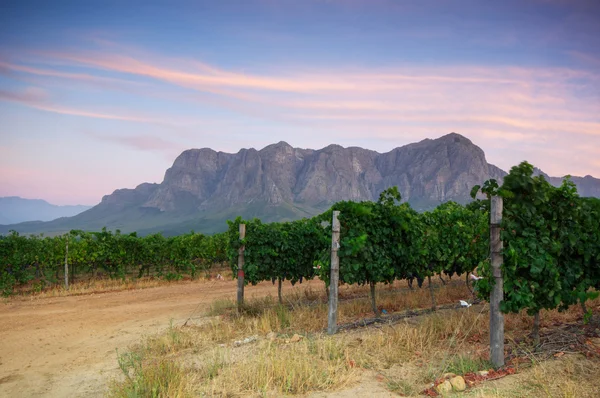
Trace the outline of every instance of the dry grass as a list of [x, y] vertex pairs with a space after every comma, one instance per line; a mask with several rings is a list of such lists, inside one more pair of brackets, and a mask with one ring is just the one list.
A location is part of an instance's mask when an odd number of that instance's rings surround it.
[[583, 397], [598, 397], [598, 388], [597, 381], [600, 380], [600, 364], [596, 361], [578, 358], [573, 356], [561, 361], [547, 361], [538, 363], [529, 373], [531, 377], [523, 383], [523, 389], [528, 391], [531, 396], [570, 397], [574, 398]]
[[[278, 303], [277, 298], [270, 296], [246, 301], [242, 315], [237, 313], [237, 307], [234, 300], [217, 300], [211, 306], [208, 312], [209, 316], [221, 315], [229, 322], [235, 323], [235, 327], [250, 333], [266, 334], [272, 331], [279, 332], [290, 330], [301, 332], [316, 332], [325, 328], [327, 320], [327, 301], [325, 291], [320, 292], [308, 288], [301, 291], [296, 291], [284, 297], [282, 306]], [[400, 282], [393, 285], [378, 286], [376, 297], [377, 305], [380, 311], [385, 310], [389, 313], [426, 308], [430, 308], [431, 304], [430, 293], [427, 288], [410, 290]], [[342, 324], [355, 321], [362, 318], [374, 316], [368, 296], [368, 287], [354, 287], [344, 286], [340, 292], [340, 300], [338, 308], [338, 323]], [[462, 299], [467, 299], [472, 296], [464, 284], [440, 286], [434, 284], [437, 305], [456, 304]], [[294, 316], [289, 316], [292, 311]]]
[[117, 279], [99, 279], [75, 282], [71, 284], [68, 290], [61, 285], [57, 285], [37, 292], [35, 291], [23, 292], [18, 296], [14, 296], [14, 298], [37, 298], [60, 297], [102, 293], [118, 291], [139, 289], [155, 287], [168, 284], [168, 281], [154, 278], [150, 278], [128, 279], [127, 280]]
[[211, 379], [200, 388], [205, 394], [222, 396], [233, 395], [245, 396], [272, 393], [276, 395], [287, 394], [301, 394], [311, 391], [326, 391], [342, 389], [356, 381], [357, 371], [350, 358], [348, 349], [343, 342], [330, 338], [305, 338], [302, 342], [286, 344], [280, 341], [261, 341], [246, 352], [236, 361], [224, 362], [218, 376]]
[[[487, 304], [457, 310], [441, 310], [429, 315], [364, 329], [353, 330], [333, 336], [323, 335], [326, 324], [326, 306], [323, 302], [323, 293], [309, 290], [286, 297], [283, 305], [279, 305], [276, 298], [269, 297], [248, 301], [243, 311], [238, 314], [232, 301], [216, 301], [209, 311], [213, 316], [202, 318], [200, 323], [186, 327], [172, 327], [163, 334], [149, 338], [129, 352], [139, 363], [138, 367], [130, 366], [121, 381], [114, 381], [111, 386], [112, 396], [139, 396], [131, 393], [139, 386], [168, 392], [164, 396], [185, 396], [189, 394], [215, 396], [277, 396], [346, 389], [359, 382], [366, 372], [375, 372], [382, 377], [387, 389], [409, 396], [416, 395], [447, 371], [459, 374], [488, 368], [489, 334]], [[471, 389], [467, 395], [486, 397], [523, 396], [564, 396], [591, 397], [592, 383], [588, 381], [600, 376], [599, 361], [563, 357], [558, 361], [538, 362], [532, 358], [530, 363], [521, 366], [517, 375], [508, 377], [514, 385], [501, 380]], [[379, 288], [378, 305], [389, 312], [430, 307], [429, 290], [399, 291], [395, 285], [392, 290]], [[349, 322], [372, 314], [368, 297], [341, 301], [339, 309], [339, 322]], [[525, 336], [531, 328], [532, 319], [524, 314], [505, 315], [507, 339], [512, 340]], [[542, 313], [542, 327], [551, 327], [554, 323], [580, 321], [582, 316], [580, 308], [576, 307], [565, 313], [554, 311]], [[440, 286], [436, 293], [437, 304], [450, 303], [469, 297], [465, 286]], [[365, 292], [363, 288], [344, 289], [345, 298], [355, 298]], [[254, 335], [257, 339], [241, 346], [234, 342]], [[600, 299], [587, 306], [597, 312], [600, 308]], [[289, 342], [295, 332], [303, 336], [299, 342]]]
[[170, 281], [152, 276], [139, 278], [113, 279], [104, 279], [106, 278], [82, 280], [71, 283], [68, 290], [64, 288], [64, 285], [55, 285], [42, 289], [41, 287], [37, 288], [35, 282], [29, 286], [24, 286], [19, 289], [14, 296], [9, 297], [11, 300], [18, 299], [36, 299], [40, 298], [72, 296], [141, 289], [157, 287], [176, 283], [180, 284], [195, 283], [214, 280], [218, 272], [226, 279], [231, 279], [231, 269], [219, 268], [201, 273], [194, 281], [188, 278], [180, 281]]
[[578, 355], [570, 355], [556, 360], [533, 363], [530, 367], [521, 370], [518, 374], [478, 386], [471, 391], [469, 396], [490, 398], [535, 397], [594, 398], [598, 397], [598, 389], [597, 382], [600, 376], [600, 365], [598, 360], [590, 360]]
[[119, 356], [119, 364], [125, 376], [125, 380], [121, 382], [111, 381], [108, 397], [172, 397], [182, 398], [195, 396], [193, 388], [195, 376], [193, 372], [189, 372], [184, 369], [179, 362], [172, 360], [161, 358], [156, 359], [149, 362], [143, 362], [141, 358], [134, 354], [130, 353]]

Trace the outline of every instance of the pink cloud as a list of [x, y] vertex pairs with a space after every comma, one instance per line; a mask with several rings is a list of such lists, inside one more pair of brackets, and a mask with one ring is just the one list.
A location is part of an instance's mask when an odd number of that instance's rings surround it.
[[[285, 77], [232, 72], [196, 61], [160, 57], [150, 60], [112, 53], [87, 52], [83, 53], [43, 53], [47, 57], [98, 69], [151, 78], [178, 86], [218, 95], [224, 99], [187, 97], [208, 104], [214, 104], [250, 114], [268, 117], [313, 120], [375, 120], [391, 122], [409, 121], [426, 123], [453, 122], [483, 123], [506, 125], [521, 130], [559, 129], [587, 135], [597, 135], [598, 121], [593, 115], [600, 109], [598, 105], [574, 94], [583, 80], [592, 85], [598, 84], [599, 75], [591, 72], [564, 68], [531, 68], [470, 66], [417, 68], [413, 67], [390, 68], [378, 71], [326, 71], [306, 73], [289, 71]], [[97, 117], [108, 116], [98, 112]]]
[[27, 87], [20, 91], [14, 92], [12, 91], [0, 90], [0, 100], [23, 103], [24, 104], [38, 104], [43, 102], [47, 100], [48, 96], [48, 92], [42, 88], [36, 87]]
[[120, 135], [108, 135], [92, 133], [88, 133], [86, 134], [99, 140], [114, 143], [129, 148], [137, 150], [162, 153], [168, 160], [172, 160], [186, 148], [171, 141], [152, 135], [138, 135], [134, 136]]
[[[28, 87], [24, 90], [18, 91], [12, 91], [0, 90], [0, 101], [4, 101], [16, 103], [32, 108], [49, 112], [60, 114], [84, 117], [100, 119], [117, 120], [145, 123], [172, 125], [177, 125], [178, 121], [173, 119], [152, 117], [132, 114], [120, 114], [114, 113], [93, 111], [64, 106], [55, 103], [51, 101], [46, 90], [36, 87]], [[190, 120], [185, 123], [194, 123]]]
[[[434, 136], [451, 131], [463, 132], [482, 139], [482, 145], [496, 145], [497, 139], [513, 143], [521, 142], [534, 143], [549, 137], [569, 137], [564, 144], [569, 146], [574, 136], [582, 140], [593, 140], [600, 136], [600, 104], [596, 93], [600, 91], [600, 75], [599, 71], [557, 67], [537, 68], [469, 65], [451, 66], [422, 66], [401, 65], [391, 68], [345, 68], [318, 70], [296, 67], [274, 72], [266, 68], [259, 72], [243, 72], [222, 68], [192, 59], [181, 59], [154, 55], [110, 45], [108, 50], [79, 52], [40, 52], [27, 64], [62, 65], [86, 69], [86, 73], [60, 76], [75, 81], [109, 73], [123, 80], [144, 78], [149, 85], [131, 93], [152, 96], [170, 103], [186, 103], [228, 110], [235, 113], [271, 121], [288, 123], [308, 129], [320, 128], [342, 137], [349, 132], [357, 137], [367, 132], [384, 140], [398, 139], [399, 133], [417, 137]], [[118, 113], [64, 109], [55, 104], [45, 103], [31, 93], [10, 99], [56, 112], [93, 117], [150, 122], [160, 122], [166, 116], [139, 117], [130, 112]], [[156, 137], [107, 138], [130, 148], [154, 151], [167, 146]], [[51, 68], [28, 67], [32, 73], [41, 70], [48, 74], [53, 73]]]
[[[174, 66], [166, 67], [160, 65], [170, 63], [169, 59], [152, 62], [144, 61], [121, 55], [105, 54], [52, 54], [55, 57], [102, 69], [149, 77], [187, 88], [218, 94], [251, 107], [256, 107], [257, 103], [277, 108], [296, 110], [309, 109], [318, 112], [312, 116], [316, 119], [365, 119], [382, 116], [374, 112], [403, 112], [414, 106], [422, 111], [439, 112], [452, 111], [461, 106], [471, 112], [481, 106], [482, 101], [489, 101], [493, 104], [507, 108], [502, 102], [510, 101], [521, 115], [517, 117], [493, 116], [503, 123], [509, 122], [516, 127], [525, 128], [535, 125], [536, 121], [518, 121], [538, 113], [540, 102], [553, 102], [561, 113], [571, 112], [567, 118], [577, 113], [563, 110], [565, 91], [575, 89], [574, 79], [586, 79], [595, 84], [599, 80], [598, 75], [589, 72], [559, 68], [540, 69], [479, 67], [431, 68], [401, 68], [396, 71], [388, 71], [363, 73], [349, 72], [327, 72], [307, 74], [292, 74], [286, 77], [273, 77], [230, 72], [198, 62], [188, 62], [196, 66], [194, 71], [183, 71]], [[561, 123], [569, 128], [582, 128], [582, 134], [593, 134], [597, 124]], [[279, 92], [303, 96], [311, 94], [310, 102], [276, 98]], [[535, 91], [549, 91], [548, 95], [531, 95]], [[333, 115], [330, 111], [346, 111], [345, 115]], [[388, 120], [397, 120], [398, 116], [384, 117]], [[416, 105], [409, 105], [416, 100], [421, 101]], [[475, 116], [473, 120], [480, 120], [483, 116]]]
[[97, 76], [80, 73], [71, 73], [33, 67], [0, 61], [0, 73], [2, 70], [6, 71], [21, 72], [34, 75], [63, 78], [73, 80], [84, 81], [104, 84], [108, 83], [119, 84], [129, 84], [140, 85], [141, 83], [120, 79], [114, 78]]

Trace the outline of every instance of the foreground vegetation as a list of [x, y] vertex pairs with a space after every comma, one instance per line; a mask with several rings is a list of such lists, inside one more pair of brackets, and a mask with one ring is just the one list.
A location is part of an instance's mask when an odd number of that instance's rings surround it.
[[[248, 300], [244, 311], [238, 314], [232, 301], [216, 301], [205, 316], [188, 326], [172, 325], [165, 333], [150, 337], [118, 356], [122, 375], [110, 383], [109, 396], [116, 397], [149, 396], [173, 397], [204, 396], [277, 396], [350, 390], [365, 382], [374, 390], [395, 392], [405, 396], [416, 396], [448, 372], [461, 375], [491, 368], [488, 358], [488, 313], [486, 304], [442, 310], [417, 317], [409, 317], [364, 328], [352, 328], [335, 336], [324, 334], [326, 314], [325, 298], [320, 292], [301, 290], [296, 294], [284, 297], [284, 305], [272, 297]], [[529, 396], [595, 397], [597, 390], [592, 381], [600, 376], [599, 351], [584, 351], [580, 346], [564, 347], [569, 352], [536, 350], [525, 331], [531, 327], [531, 318], [524, 313], [507, 315], [506, 322], [509, 361], [516, 374], [507, 377], [510, 381], [483, 382], [470, 387], [465, 395], [498, 397]], [[425, 289], [409, 290], [405, 282], [398, 282], [379, 289], [377, 300], [390, 317], [429, 305], [429, 296]], [[348, 324], [363, 318], [371, 309], [366, 288], [353, 287], [341, 290], [340, 322]], [[546, 311], [541, 314], [542, 330], [549, 332], [558, 325], [574, 324], [583, 331], [581, 309], [576, 307], [568, 312]], [[440, 305], [456, 303], [470, 294], [463, 283], [436, 287]], [[590, 303], [595, 310], [600, 309], [600, 299]]]

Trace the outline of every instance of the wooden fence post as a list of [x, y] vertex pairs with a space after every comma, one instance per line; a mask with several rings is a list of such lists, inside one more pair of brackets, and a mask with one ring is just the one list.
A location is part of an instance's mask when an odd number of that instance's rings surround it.
[[[241, 310], [243, 306], [244, 296], [244, 269], [243, 271], [244, 263], [244, 254], [245, 246], [241, 245], [238, 251], [238, 269], [237, 276], [238, 280], [237, 295], [237, 300], [238, 310]], [[241, 240], [245, 239], [246, 225], [241, 223], [239, 226], [239, 239]]]
[[66, 241], [66, 252], [65, 256], [64, 275], [65, 289], [68, 290], [69, 288], [69, 282], [68, 277], [69, 279], [68, 259], [68, 242], [69, 238], [67, 234]]
[[492, 275], [495, 282], [490, 295], [490, 357], [491, 361], [496, 368], [500, 367], [504, 365], [504, 320], [503, 315], [500, 310], [500, 303], [503, 299], [503, 280], [501, 268], [503, 263], [503, 253], [502, 255], [503, 244], [500, 235], [501, 230], [500, 225], [502, 220], [503, 202], [501, 197], [497, 196], [491, 196], [490, 221], [490, 244]]
[[340, 211], [333, 211], [332, 228], [331, 264], [330, 269], [329, 299], [328, 314], [328, 334], [335, 334], [337, 330], [338, 291], [339, 277], [339, 259], [338, 255], [340, 234], [340, 223], [338, 219]]

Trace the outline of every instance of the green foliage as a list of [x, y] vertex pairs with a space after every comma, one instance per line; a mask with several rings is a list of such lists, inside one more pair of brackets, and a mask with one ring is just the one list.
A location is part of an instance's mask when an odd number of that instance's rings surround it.
[[13, 231], [9, 236], [0, 236], [0, 292], [6, 296], [13, 293], [15, 287], [26, 284], [32, 281], [34, 290], [62, 282], [67, 245], [68, 243], [68, 261], [71, 279], [83, 274], [90, 274], [94, 277], [101, 275], [106, 275], [112, 278], [124, 278], [129, 275], [140, 277], [151, 274], [171, 280], [178, 280], [189, 274], [193, 279], [200, 270], [209, 268], [212, 264], [226, 261], [227, 249], [227, 234], [207, 236], [201, 234], [191, 233], [175, 237], [166, 238], [159, 234], [139, 237], [135, 233], [124, 235], [118, 230], [114, 233], [103, 228], [101, 232], [87, 232], [74, 230], [65, 235], [53, 237], [33, 236], [23, 236]]
[[428, 266], [425, 270], [425, 276], [431, 276], [436, 273], [445, 273], [450, 276], [471, 272], [486, 258], [489, 250], [489, 237], [488, 214], [484, 209], [471, 209], [453, 202], [446, 202], [431, 212], [427, 212], [422, 215], [424, 228], [422, 247], [423, 260]]
[[[377, 202], [360, 202], [344, 201], [334, 204], [330, 210], [312, 219], [293, 222], [264, 224], [258, 220], [243, 220], [239, 218], [229, 222], [229, 257], [234, 275], [237, 274], [238, 249], [245, 245], [245, 282], [254, 284], [266, 280], [288, 279], [294, 282], [303, 278], [311, 278], [316, 275], [329, 284], [330, 270], [331, 225], [333, 211], [338, 211], [341, 230], [338, 254], [340, 259], [340, 282], [350, 284], [391, 283], [396, 279], [423, 278], [436, 272], [456, 273], [460, 274], [471, 271], [486, 258], [488, 244], [487, 213], [480, 209], [473, 210], [455, 203], [446, 203], [431, 213], [419, 214], [406, 203], [400, 203], [401, 197], [398, 188], [394, 187], [382, 192]], [[239, 223], [246, 223], [246, 237], [242, 242], [239, 238]]]
[[[274, 284], [277, 279], [290, 280], [292, 284], [313, 278], [315, 274], [313, 263], [326, 246], [328, 237], [326, 231], [317, 219], [306, 219], [290, 222], [265, 224], [258, 220], [243, 220], [239, 217], [233, 221], [228, 221], [229, 226], [228, 235], [229, 258], [233, 273], [237, 275], [237, 261], [239, 248], [244, 244], [245, 248], [244, 256], [245, 260], [244, 266], [245, 282], [254, 285], [262, 281], [271, 280]], [[246, 237], [242, 242], [239, 238], [239, 224], [246, 224]]]
[[[513, 167], [501, 187], [493, 193], [503, 196], [503, 216], [501, 238], [504, 245], [504, 299], [501, 303], [501, 311], [506, 312], [518, 312], [525, 308], [531, 316], [543, 309], [556, 309], [563, 310], [578, 302], [583, 303], [595, 295], [589, 288], [600, 288], [599, 260], [600, 256], [600, 225], [599, 221], [600, 209], [599, 200], [590, 198], [580, 198], [574, 185], [567, 176], [560, 187], [554, 187], [542, 176], [533, 176], [534, 168], [526, 161], [517, 166]], [[480, 268], [480, 274], [486, 278], [476, 284], [481, 298], [489, 297], [492, 281], [489, 262]]]
[[[340, 211], [341, 238], [339, 251], [340, 263], [340, 282], [349, 284], [390, 283], [397, 279], [404, 279], [416, 273], [422, 262], [421, 254], [418, 249], [420, 241], [420, 215], [407, 204], [398, 204], [401, 198], [398, 189], [394, 187], [382, 192], [378, 202], [338, 202], [331, 209]], [[320, 276], [328, 282], [329, 278], [329, 266], [328, 261], [324, 261]]]

